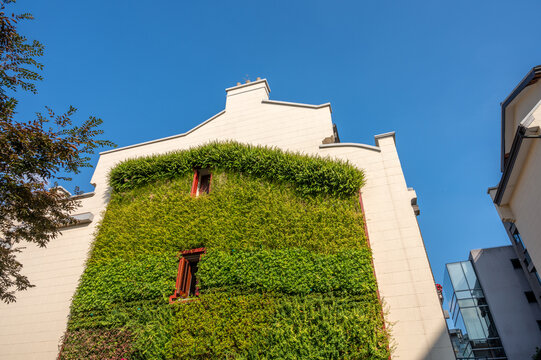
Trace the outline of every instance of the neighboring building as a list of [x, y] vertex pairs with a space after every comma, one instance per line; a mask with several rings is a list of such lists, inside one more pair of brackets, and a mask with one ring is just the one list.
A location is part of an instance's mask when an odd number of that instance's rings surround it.
[[541, 76], [541, 66], [536, 66], [528, 73], [510, 94], [501, 104], [501, 178], [497, 187], [489, 188], [488, 192], [493, 200], [496, 208], [522, 264], [526, 271], [528, 281], [537, 299], [541, 299], [541, 280], [536, 268], [541, 266], [541, 223], [540, 219], [541, 209], [541, 134], [540, 130], [541, 122], [541, 82], [538, 81]]
[[415, 191], [407, 187], [397, 152], [394, 133], [375, 135], [375, 145], [339, 142], [337, 130], [332, 121], [330, 104], [310, 105], [269, 100], [269, 86], [265, 79], [228, 88], [225, 109], [186, 133], [108, 151], [101, 153], [91, 183], [96, 187], [94, 192], [79, 196], [82, 204], [79, 212], [86, 222], [67, 229], [45, 249], [30, 246], [19, 256], [26, 274], [36, 287], [18, 294], [18, 302], [8, 305], [0, 304], [0, 358], [13, 360], [22, 359], [56, 359], [60, 339], [66, 328], [70, 302], [84, 268], [95, 230], [108, 204], [110, 191], [107, 176], [111, 168], [125, 159], [152, 154], [162, 154], [173, 150], [186, 149], [215, 140], [233, 140], [244, 143], [276, 147], [284, 150], [345, 160], [365, 171], [366, 183], [361, 192], [362, 200], [379, 291], [388, 311], [387, 320], [391, 327], [395, 346], [394, 357], [404, 360], [434, 359], [441, 360], [453, 359], [452, 349], [416, 216], [418, 212]]
[[450, 315], [448, 322], [451, 339], [458, 359], [503, 359], [516, 360], [529, 359], [541, 343], [541, 312], [512, 245], [494, 248], [471, 250], [468, 261], [446, 264], [444, 289], [445, 295], [445, 306], [449, 309]]

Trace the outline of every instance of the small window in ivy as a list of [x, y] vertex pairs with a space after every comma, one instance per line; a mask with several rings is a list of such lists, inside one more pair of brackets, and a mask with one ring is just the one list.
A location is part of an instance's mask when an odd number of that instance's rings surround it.
[[196, 279], [196, 274], [198, 267], [198, 263], [200, 259], [201, 255], [205, 253], [205, 248], [200, 248], [180, 252], [180, 257], [174, 294], [170, 296], [170, 304], [179, 298], [186, 298], [199, 295]]
[[194, 175], [191, 192], [192, 196], [198, 196], [201, 194], [208, 194], [210, 191], [210, 187], [212, 175], [208, 169], [197, 169], [194, 171]]

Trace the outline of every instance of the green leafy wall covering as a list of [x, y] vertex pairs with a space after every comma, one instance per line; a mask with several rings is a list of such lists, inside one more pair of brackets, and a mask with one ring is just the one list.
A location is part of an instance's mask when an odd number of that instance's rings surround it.
[[159, 155], [125, 161], [114, 169], [110, 175], [110, 184], [114, 190], [121, 191], [130, 189], [162, 179], [171, 179], [191, 173], [194, 168], [209, 168], [240, 173], [276, 182], [288, 183], [302, 194], [328, 194], [336, 196], [346, 196], [355, 194], [363, 184], [363, 176], [362, 172], [350, 165], [341, 161], [330, 161], [326, 159], [285, 152], [281, 150], [232, 142], [214, 142], [206, 145], [187, 150], [172, 152], [165, 155]]
[[[96, 237], [87, 265], [72, 303], [70, 318], [61, 353], [60, 359], [388, 359], [388, 334], [384, 329], [369, 249], [366, 243], [357, 192], [340, 186], [339, 179], [348, 178], [358, 189], [363, 183], [363, 174], [348, 164], [233, 143], [214, 143], [193, 150], [124, 162], [111, 172], [112, 196]], [[168, 297], [173, 294], [178, 263], [177, 252], [206, 246], [207, 252], [201, 259], [197, 273], [201, 295], [195, 300], [168, 304]], [[210, 166], [213, 172], [210, 194], [195, 198], [190, 196], [194, 166]], [[307, 172], [314, 167], [321, 168], [317, 175], [305, 174], [295, 179], [295, 172]], [[252, 166], [259, 170], [247, 171]]]

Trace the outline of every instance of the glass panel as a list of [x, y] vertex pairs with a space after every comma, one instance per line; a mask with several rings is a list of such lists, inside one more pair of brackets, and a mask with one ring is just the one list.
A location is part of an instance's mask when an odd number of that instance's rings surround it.
[[466, 299], [458, 300], [458, 304], [460, 308], [477, 306], [477, 303], [471, 298]]
[[472, 298], [471, 292], [468, 290], [464, 291], [457, 291], [456, 294], [457, 299], [461, 299]]
[[475, 308], [466, 308], [461, 310], [464, 321], [464, 323], [468, 333], [469, 339], [482, 339], [486, 338], [488, 334], [485, 330], [486, 324], [484, 327], [478, 315], [478, 310]]
[[455, 308], [457, 303], [456, 302], [457, 299], [456, 298], [455, 294], [453, 293], [451, 301], [449, 308], [452, 314], [453, 313], [454, 313], [456, 309]]
[[464, 275], [462, 268], [461, 263], [453, 263], [451, 264], [447, 264], [447, 267], [453, 287], [455, 291], [465, 290], [469, 290], [468, 284]]
[[481, 287], [479, 283], [472, 265], [470, 261], [466, 261], [461, 263], [463, 269], [470, 289], [480, 289]]
[[[446, 266], [446, 270], [444, 276], [444, 281], [443, 285], [444, 297], [446, 299], [452, 299], [454, 292], [447, 268]], [[450, 308], [452, 307], [451, 305]]]
[[525, 250], [526, 249], [523, 243], [520, 235], [518, 231], [519, 230], [515, 228], [514, 232], [513, 233], [513, 238], [514, 238], [516, 243], [521, 247], [521, 250]]
[[[446, 265], [444, 288], [446, 292], [451, 312], [451, 319], [448, 320], [448, 324], [454, 323], [454, 328], [449, 330], [453, 347], [458, 359], [506, 359], [502, 346], [479, 281], [476, 275], [473, 265], [470, 261], [466, 261]], [[541, 285], [541, 277], [539, 279]]]
[[486, 300], [483, 296], [483, 298], [476, 298], [475, 301], [478, 306], [488, 305], [487, 304]]
[[460, 311], [458, 311], [458, 316], [455, 323], [456, 328], [460, 329], [462, 334], [467, 338], [467, 334], [466, 327], [465, 327], [462, 315]]
[[475, 298], [479, 299], [484, 298], [484, 294], [482, 290], [480, 289], [476, 289], [472, 291], [472, 297]]

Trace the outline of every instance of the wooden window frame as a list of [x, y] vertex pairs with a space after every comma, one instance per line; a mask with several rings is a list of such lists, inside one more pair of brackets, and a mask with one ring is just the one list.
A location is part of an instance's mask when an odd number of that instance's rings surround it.
[[194, 174], [191, 191], [191, 196], [196, 197], [200, 195], [201, 183], [201, 179], [205, 176], [209, 176], [208, 185], [208, 190], [204, 192], [208, 193], [206, 194], [210, 193], [211, 189], [212, 178], [212, 174], [209, 169], [194, 169]]
[[196, 283], [195, 291], [190, 294], [194, 279], [194, 274], [193, 269], [197, 264], [204, 253], [206, 253], [206, 248], [196, 248], [198, 249], [187, 250], [179, 253], [179, 264], [178, 268], [174, 294], [169, 297], [169, 303], [173, 303], [178, 299], [187, 299], [191, 296], [198, 296], [199, 294]]

